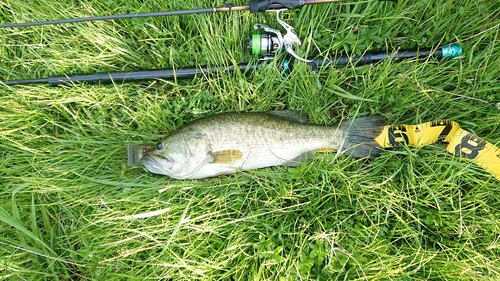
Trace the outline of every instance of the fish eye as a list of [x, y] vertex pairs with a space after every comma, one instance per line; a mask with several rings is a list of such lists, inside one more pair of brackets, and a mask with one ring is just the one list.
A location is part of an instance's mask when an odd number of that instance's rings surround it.
[[156, 146], [157, 149], [160, 150], [164, 147], [164, 144], [161, 142], [159, 142]]

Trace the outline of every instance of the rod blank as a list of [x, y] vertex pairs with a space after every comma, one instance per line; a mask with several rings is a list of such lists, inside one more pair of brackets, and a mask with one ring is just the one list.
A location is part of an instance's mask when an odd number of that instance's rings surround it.
[[203, 8], [183, 10], [140, 13], [113, 15], [66, 19], [43, 21], [19, 23], [10, 23], [0, 24], [0, 28], [8, 28], [29, 27], [36, 26], [74, 23], [94, 21], [124, 19], [149, 17], [172, 16], [177, 16], [195, 14], [225, 12], [242, 11], [249, 10], [253, 13], [279, 9], [292, 9], [306, 5], [347, 1], [345, 0], [261, 0], [263, 1], [250, 0], [250, 4], [238, 6], [229, 4], [223, 7]]
[[[0, 84], [10, 85], [45, 84], [55, 85], [73, 83], [119, 83], [158, 79], [168, 80], [185, 79], [189, 79], [201, 75], [211, 75], [224, 72], [231, 73], [237, 69], [244, 73], [249, 74], [256, 70], [262, 66], [262, 62], [255, 64], [239, 64], [235, 66], [223, 67], [200, 67], [173, 69], [142, 70], [138, 71], [107, 73], [87, 74], [67, 76], [56, 76], [45, 78], [36, 79], [18, 80], [0, 81]], [[433, 56], [440, 58], [451, 58], [461, 56], [462, 50], [459, 45], [454, 44], [448, 46], [442, 47], [435, 50], [430, 49], [410, 50], [405, 50], [393, 53], [383, 52], [366, 52], [360, 56], [353, 56], [342, 55], [312, 58], [308, 64], [314, 72], [325, 67], [335, 67], [352, 64], [358, 66], [375, 63], [388, 59], [395, 61], [414, 58], [418, 59]], [[280, 66], [284, 72], [291, 72], [294, 63], [293, 59], [285, 59], [283, 65]]]

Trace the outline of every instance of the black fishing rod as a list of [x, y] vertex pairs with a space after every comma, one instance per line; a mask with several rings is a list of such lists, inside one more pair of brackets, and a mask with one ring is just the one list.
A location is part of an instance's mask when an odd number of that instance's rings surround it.
[[[261, 1], [251, 0], [248, 5], [242, 5], [238, 6], [233, 4], [226, 4], [222, 7], [204, 8], [181, 10], [143, 13], [137, 13], [114, 15], [67, 19], [44, 21], [20, 23], [12, 23], [0, 24], [0, 28], [8, 28], [25, 27], [60, 24], [84, 22], [90, 21], [111, 20], [149, 17], [172, 16], [177, 16], [194, 14], [213, 13], [227, 12], [244, 11], [248, 10], [252, 13], [254, 13], [277, 10], [292, 10], [307, 5], [327, 3], [338, 2], [342, 2], [347, 0], [265, 0]], [[397, 2], [397, 0], [378, 0], [381, 1], [388, 1]]]
[[[174, 69], [163, 69], [105, 73], [89, 74], [66, 76], [54, 76], [46, 78], [19, 80], [0, 81], [0, 83], [11, 86], [16, 85], [39, 84], [48, 84], [53, 85], [77, 83], [116, 83], [140, 81], [157, 79], [168, 80], [193, 78], [199, 75], [211, 75], [219, 73], [231, 73], [237, 70], [245, 74], [249, 74], [263, 66], [266, 60], [259, 60], [256, 64], [239, 64], [235, 66], [223, 67], [197, 67]], [[359, 56], [340, 55], [307, 59], [306, 63], [310, 66], [312, 71], [316, 72], [325, 67], [335, 67], [349, 65], [358, 66], [376, 63], [388, 59], [394, 61], [398, 61], [406, 59], [423, 59], [432, 56], [439, 58], [453, 58], [462, 55], [462, 48], [458, 45], [454, 44], [433, 50], [431, 49], [407, 50], [395, 52], [366, 52]], [[291, 57], [283, 60], [282, 64], [279, 66], [284, 73], [290, 73], [297, 58]]]
[[[46, 84], [55, 85], [66, 83], [98, 83], [125, 82], [158, 79], [170, 80], [192, 78], [198, 75], [204, 75], [225, 72], [233, 72], [237, 70], [243, 73], [248, 74], [261, 67], [264, 61], [273, 59], [283, 50], [292, 56], [283, 60], [283, 63], [279, 66], [285, 73], [289, 73], [297, 60], [307, 63], [314, 73], [323, 67], [348, 65], [349, 64], [356, 66], [375, 63], [390, 58], [394, 61], [413, 58], [424, 58], [433, 55], [439, 58], [450, 58], [462, 55], [462, 49], [457, 45], [451, 45], [434, 50], [430, 49], [410, 50], [395, 52], [366, 52], [360, 56], [337, 55], [326, 57], [302, 58], [295, 53], [293, 47], [301, 44], [300, 40], [294, 32], [292, 26], [280, 19], [279, 15], [281, 11], [293, 9], [306, 5], [335, 2], [341, 2], [346, 0], [250, 0], [249, 5], [242, 6], [228, 5], [224, 7], [134, 14], [129, 14], [82, 18], [25, 23], [0, 24], [0, 28], [13, 27], [23, 27], [52, 24], [72, 23], [90, 21], [159, 16], [166, 16], [237, 11], [248, 10], [252, 13], [263, 12], [275, 12], [277, 21], [286, 31], [284, 35], [278, 30], [262, 24], [255, 24], [254, 28], [264, 32], [251, 35], [248, 46], [252, 54], [261, 56], [258, 63], [245, 63], [227, 67], [206, 67], [208, 66], [174, 69], [162, 69], [76, 75], [68, 76], [54, 76], [46, 78], [0, 81], [4, 85]], [[395, 0], [381, 0], [397, 2]]]

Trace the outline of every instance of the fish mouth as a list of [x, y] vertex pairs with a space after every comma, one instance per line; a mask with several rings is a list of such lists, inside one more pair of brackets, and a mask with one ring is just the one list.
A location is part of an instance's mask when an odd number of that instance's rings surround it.
[[149, 154], [147, 154], [140, 159], [140, 163], [149, 171], [156, 174], [167, 175], [169, 175], [169, 169], [172, 167], [173, 163], [169, 158], [156, 155], [153, 156]]

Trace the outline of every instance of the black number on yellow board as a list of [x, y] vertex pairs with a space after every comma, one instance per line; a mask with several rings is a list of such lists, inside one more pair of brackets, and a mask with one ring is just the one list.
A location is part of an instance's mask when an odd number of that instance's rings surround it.
[[388, 132], [388, 136], [390, 144], [394, 147], [400, 147], [409, 142], [409, 140], [408, 136], [406, 132], [407, 131], [405, 127], [400, 125], [395, 125], [397, 126], [390, 126]]
[[462, 138], [461, 143], [456, 146], [455, 149], [455, 154], [460, 156], [461, 157], [472, 159], [476, 158], [480, 150], [481, 151], [485, 146], [485, 141], [473, 135], [468, 134]]
[[437, 127], [444, 126], [444, 127], [440, 134], [439, 133], [438, 141], [441, 141], [445, 139], [448, 135], [453, 127], [453, 125], [451, 121], [447, 120], [440, 120], [436, 121], [431, 121], [431, 127]]

